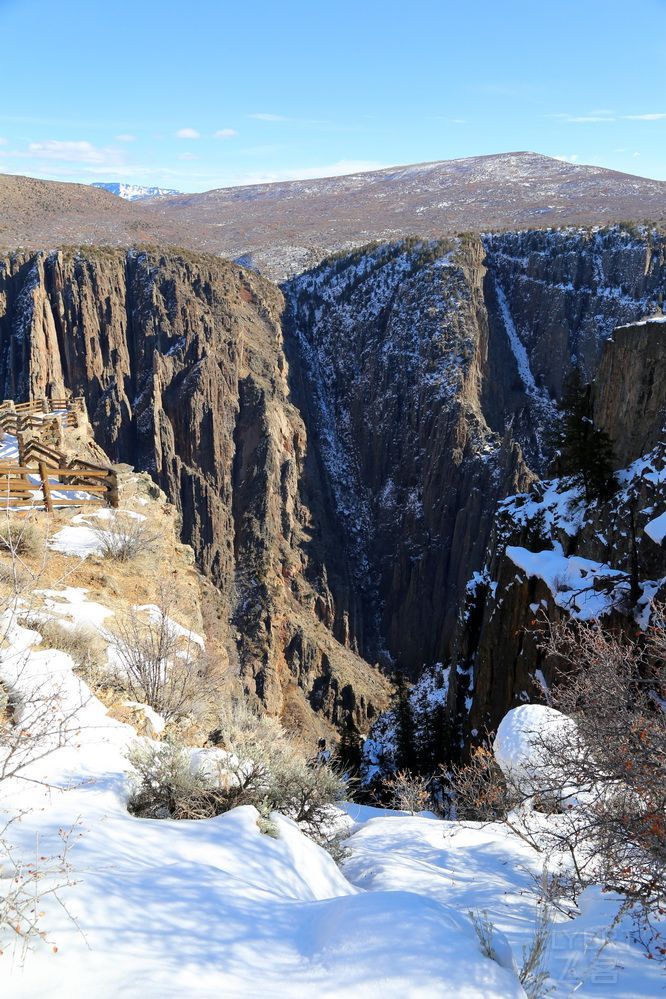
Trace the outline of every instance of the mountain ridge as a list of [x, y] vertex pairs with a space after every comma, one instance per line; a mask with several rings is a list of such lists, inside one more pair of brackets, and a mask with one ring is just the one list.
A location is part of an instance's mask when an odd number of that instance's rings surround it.
[[164, 188], [157, 186], [149, 186], [120, 182], [94, 182], [91, 186], [97, 189], [105, 190], [127, 201], [141, 201], [157, 197], [161, 197], [180, 194], [180, 192], [174, 189]]
[[589, 165], [573, 164], [527, 151], [401, 166], [338, 177], [229, 188], [130, 202], [93, 187], [0, 175], [0, 247], [50, 249], [69, 244], [98, 244], [127, 247], [141, 243], [177, 246], [235, 259], [277, 281], [308, 269], [330, 254], [379, 240], [388, 241], [410, 236], [431, 240], [460, 233], [608, 225], [618, 221], [664, 223], [666, 219], [666, 183]]

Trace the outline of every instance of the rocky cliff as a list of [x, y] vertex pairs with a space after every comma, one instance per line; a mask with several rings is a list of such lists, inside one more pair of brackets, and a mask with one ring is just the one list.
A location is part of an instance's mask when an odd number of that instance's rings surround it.
[[664, 364], [666, 360], [666, 320], [662, 317], [618, 327], [605, 344], [595, 384], [594, 409], [594, 421], [608, 433], [613, 443], [616, 468], [621, 468], [650, 450], [661, 440], [666, 429], [666, 379], [664, 375]]
[[274, 286], [251, 273], [213, 258], [177, 252], [84, 250], [8, 257], [0, 266], [0, 373], [4, 395], [18, 398], [72, 390], [85, 396], [96, 436], [111, 458], [150, 472], [181, 513], [183, 540], [194, 547], [200, 566], [217, 586], [219, 628], [250, 690], [295, 728], [309, 728], [313, 709], [325, 723], [337, 723], [349, 713], [362, 728], [387, 701], [389, 683], [343, 643], [335, 641], [326, 625], [330, 599], [324, 566], [309, 557], [310, 536], [326, 529], [314, 521], [300, 494], [307, 451], [307, 433], [299, 413], [290, 402], [281, 328], [282, 296]]
[[666, 600], [666, 412], [663, 389], [666, 366], [666, 340], [663, 321], [622, 326], [605, 343], [594, 383], [595, 419], [612, 437], [616, 458], [617, 489], [609, 499], [587, 502], [582, 487], [572, 477], [536, 482], [528, 493], [507, 498], [499, 503], [485, 566], [471, 579], [453, 646], [452, 659], [457, 668], [451, 674], [448, 705], [450, 721], [458, 727], [462, 743], [487, 729], [492, 731], [509, 708], [519, 702], [533, 699], [554, 680], [554, 666], [539, 647], [545, 620], [602, 620], [610, 627], [635, 631], [649, 625], [651, 600]]
[[[483, 621], [492, 616], [479, 594], [516, 574], [504, 557], [506, 547], [526, 547], [521, 534], [494, 534], [498, 500], [527, 490], [548, 468], [545, 429], [554, 418], [566, 373], [577, 363], [592, 378], [601, 364], [595, 403], [609, 425], [627, 423], [614, 405], [618, 373], [628, 369], [631, 346], [618, 358], [626, 334], [616, 333], [613, 357], [603, 345], [618, 324], [635, 324], [660, 310], [666, 285], [666, 240], [656, 232], [615, 227], [609, 230], [510, 233], [426, 243], [407, 239], [339, 255], [287, 283], [282, 291], [256, 275], [218, 259], [179, 251], [94, 249], [8, 256], [0, 265], [0, 379], [5, 395], [84, 393], [98, 440], [112, 457], [150, 472], [181, 512], [183, 535], [219, 592], [219, 627], [249, 690], [296, 727], [307, 727], [314, 713], [325, 727], [350, 715], [364, 728], [385, 705], [391, 688], [374, 663], [418, 675], [432, 663], [454, 661], [476, 683], [479, 721], [509, 702], [525, 685], [511, 641], [532, 600], [530, 583], [514, 613], [504, 600], [499, 634]], [[641, 409], [644, 429], [664, 404], [659, 381], [650, 382], [652, 326], [646, 326], [628, 404]], [[469, 627], [459, 628], [460, 609], [471, 594]], [[451, 699], [468, 696], [458, 681], [450, 683]], [[647, 429], [639, 434], [646, 445], [655, 442]]]

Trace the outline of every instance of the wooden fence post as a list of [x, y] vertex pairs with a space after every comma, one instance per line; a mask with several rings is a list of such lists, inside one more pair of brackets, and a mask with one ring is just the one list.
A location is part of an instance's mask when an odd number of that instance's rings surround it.
[[108, 477], [108, 493], [107, 493], [109, 505], [114, 508], [119, 508], [119, 502], [118, 478], [116, 470], [110, 469]]
[[47, 465], [43, 462], [39, 462], [39, 470], [44, 501], [46, 512], [53, 513], [53, 506], [51, 494], [51, 488], [48, 476]]

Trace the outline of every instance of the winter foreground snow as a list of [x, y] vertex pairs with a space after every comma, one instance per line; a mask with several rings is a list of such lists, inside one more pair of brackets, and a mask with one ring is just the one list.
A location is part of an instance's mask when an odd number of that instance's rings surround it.
[[[30, 765], [22, 777], [2, 782], [4, 816], [21, 815], [4, 833], [16, 859], [37, 869], [52, 867], [67, 838], [66, 869], [44, 877], [39, 886], [69, 882], [39, 901], [41, 938], [23, 956], [6, 932], [0, 964], [3, 997], [209, 996], [316, 997], [516, 997], [524, 995], [516, 971], [534, 934], [539, 855], [502, 825], [450, 822], [348, 804], [339, 814], [349, 830], [349, 855], [342, 869], [288, 819], [275, 815], [277, 837], [260, 832], [256, 810], [244, 806], [209, 821], [158, 821], [133, 817], [126, 811], [128, 788], [126, 746], [137, 737], [132, 728], [111, 718], [73, 672], [67, 654], [35, 648], [36, 633], [6, 620], [7, 642], [0, 669], [4, 683], [28, 698], [33, 691], [47, 692], [63, 719], [68, 744]], [[617, 908], [617, 899], [589, 891], [575, 920], [558, 915], [547, 960], [557, 995], [634, 997], [662, 994], [664, 981], [620, 925], [609, 943], [605, 932]], [[103, 610], [78, 591], [65, 600], [62, 614], [103, 621]], [[493, 926], [494, 961], [483, 954], [470, 912], [485, 913]], [[5, 865], [0, 891], [10, 889]]]

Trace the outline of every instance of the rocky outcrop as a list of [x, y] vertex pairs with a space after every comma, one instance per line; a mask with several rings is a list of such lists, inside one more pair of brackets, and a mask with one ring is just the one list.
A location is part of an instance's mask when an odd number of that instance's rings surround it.
[[648, 321], [619, 328], [605, 344], [593, 388], [595, 420], [612, 436], [616, 456], [618, 487], [611, 499], [586, 503], [582, 489], [571, 478], [535, 483], [528, 494], [514, 496], [500, 503], [484, 569], [471, 580], [454, 642], [453, 661], [458, 665], [449, 688], [449, 718], [463, 727], [463, 742], [487, 729], [492, 731], [509, 708], [538, 696], [539, 687], [553, 682], [554, 668], [539, 646], [545, 621], [601, 619], [617, 629], [645, 627], [649, 621], [649, 601], [666, 598], [666, 551], [655, 522], [666, 510], [666, 440], [663, 433], [664, 419], [665, 323]]
[[430, 245], [399, 243], [339, 258], [292, 282], [286, 289], [290, 304], [290, 339], [302, 371], [302, 404], [332, 497], [354, 590], [362, 596], [360, 608], [351, 608], [351, 627], [362, 654], [417, 675], [424, 664], [445, 658], [457, 608], [471, 570], [482, 562], [496, 497], [526, 486], [531, 479], [518, 447], [491, 430], [480, 397], [487, 369], [489, 327], [484, 295], [483, 245], [476, 239]]
[[617, 328], [605, 344], [594, 391], [594, 421], [609, 434], [613, 445], [616, 467], [622, 468], [655, 446], [662, 437], [666, 428], [666, 379], [663, 374], [666, 369], [666, 320], [662, 317]]
[[[299, 493], [307, 449], [307, 433], [299, 413], [289, 401], [288, 368], [282, 348], [282, 295], [274, 285], [227, 262], [183, 252], [91, 250], [9, 257], [0, 266], [0, 372], [5, 396], [61, 395], [66, 388], [85, 396], [97, 440], [112, 458], [149, 472], [176, 506], [181, 516], [183, 541], [193, 546], [200, 566], [216, 586], [218, 627], [249, 688], [274, 713], [295, 718], [304, 730], [341, 722], [343, 713], [352, 714], [361, 728], [386, 704], [390, 686], [384, 678], [321, 625], [321, 607], [333, 602], [326, 585], [326, 567], [310, 557], [306, 543], [311, 531], [326, 533], [327, 524], [315, 524]], [[296, 656], [298, 643], [308, 651]]]
[[[516, 567], [505, 561], [493, 529], [499, 499], [527, 489], [548, 466], [547, 434], [567, 372], [577, 363], [592, 378], [600, 364], [613, 386], [629, 360], [607, 359], [602, 346], [618, 323], [636, 323], [659, 309], [666, 285], [665, 238], [657, 233], [616, 228], [603, 231], [506, 233], [425, 243], [407, 239], [336, 256], [278, 289], [261, 277], [218, 259], [179, 251], [90, 249], [8, 257], [0, 266], [0, 377], [5, 397], [71, 391], [85, 395], [97, 438], [111, 457], [150, 472], [181, 512], [183, 540], [193, 545], [200, 566], [217, 587], [219, 627], [248, 689], [295, 728], [334, 725], [351, 715], [362, 729], [387, 702], [390, 686], [375, 664], [417, 675], [431, 663], [456, 661], [461, 669], [449, 683], [450, 698], [466, 698], [464, 676], [475, 679], [479, 724], [523, 690], [535, 658], [514, 648], [528, 605], [547, 598], [527, 579], [514, 608], [506, 597], [499, 616], [479, 597], [483, 585], [512, 593]], [[628, 399], [646, 427], [662, 403], [660, 385], [649, 386], [652, 338]], [[615, 388], [594, 398], [607, 419], [621, 422], [611, 403]], [[459, 611], [471, 593], [470, 628], [459, 632]], [[519, 533], [504, 545], [522, 545]]]

